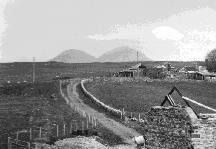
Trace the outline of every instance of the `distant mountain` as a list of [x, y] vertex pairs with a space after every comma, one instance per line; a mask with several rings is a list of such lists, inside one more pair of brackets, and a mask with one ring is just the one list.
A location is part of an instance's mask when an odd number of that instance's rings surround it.
[[[124, 62], [137, 61], [137, 50], [135, 50], [129, 47], [125, 46], [123, 47], [119, 47], [107, 52], [98, 58], [97, 61], [102, 62]], [[139, 51], [138, 52], [138, 60], [141, 61], [149, 61], [152, 59], [150, 59], [144, 54]]]
[[49, 61], [53, 61], [60, 62], [69, 63], [88, 63], [93, 62], [97, 59], [95, 57], [88, 54], [80, 50], [70, 49], [68, 50], [66, 50], [61, 53], [54, 58]]

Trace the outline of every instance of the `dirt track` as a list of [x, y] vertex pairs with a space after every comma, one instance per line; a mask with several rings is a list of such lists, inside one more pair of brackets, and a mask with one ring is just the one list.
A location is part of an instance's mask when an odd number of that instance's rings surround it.
[[[100, 113], [96, 110], [90, 107], [84, 103], [83, 102], [79, 97], [79, 96], [76, 90], [77, 85], [81, 82], [80, 81], [79, 79], [73, 79], [75, 80], [71, 80], [71, 81], [67, 88], [67, 92], [69, 99], [69, 103], [71, 106], [72, 107], [76, 107], [78, 112], [80, 112], [82, 115], [84, 110], [89, 115], [95, 117], [98, 121], [100, 123], [105, 127], [124, 140], [122, 141], [130, 145], [129, 148], [133, 148], [133, 146], [135, 147], [133, 140], [132, 142], [132, 137], [141, 135], [134, 130], [125, 126], [120, 123], [115, 121], [115, 120], [109, 118], [105, 115], [102, 113]], [[126, 146], [125, 147], [126, 149]]]

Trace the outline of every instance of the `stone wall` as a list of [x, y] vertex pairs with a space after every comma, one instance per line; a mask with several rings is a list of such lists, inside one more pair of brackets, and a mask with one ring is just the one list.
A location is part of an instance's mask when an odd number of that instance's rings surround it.
[[192, 143], [195, 149], [215, 149], [216, 147], [216, 114], [200, 114], [200, 119], [199, 119], [194, 123], [193, 124], [193, 131], [191, 135]]
[[[151, 108], [151, 109], [148, 113], [140, 115], [137, 122], [141, 127], [139, 127], [145, 139], [145, 145], [147, 149], [216, 149], [216, 114], [200, 114], [198, 118], [191, 108], [187, 107], [171, 107], [156, 106]], [[82, 80], [81, 85], [82, 89], [89, 98], [91, 100], [108, 111], [117, 114], [117, 115], [122, 114], [122, 111], [113, 108], [103, 103], [92, 95], [85, 89], [84, 84], [90, 80]], [[126, 117], [128, 116], [126, 112]]]
[[120, 115], [122, 114], [121, 110], [119, 110], [105, 104], [95, 97], [89, 92], [87, 90], [84, 85], [85, 83], [93, 81], [90, 79], [84, 79], [86, 80], [82, 80], [81, 83], [81, 89], [83, 92], [88, 98], [90, 100], [96, 104], [97, 105], [103, 108], [107, 111], [114, 114], [115, 115], [121, 116]]
[[153, 149], [157, 148], [160, 149], [168, 149], [179, 148], [185, 149], [192, 148], [191, 146], [192, 142], [191, 141], [190, 134], [192, 130], [192, 123], [191, 118], [187, 111], [188, 111], [188, 108], [170, 107], [164, 107], [158, 106], [156, 107], [152, 107], [150, 111], [145, 115], [141, 116], [141, 121], [139, 122], [142, 127], [142, 130], [144, 137], [146, 140], [145, 145], [146, 143], [146, 148]]
[[167, 107], [155, 106], [157, 107], [152, 107], [150, 111], [144, 115], [141, 116], [141, 120], [137, 122], [143, 127], [141, 127], [143, 135], [146, 141], [145, 144], [147, 149], [212, 149], [216, 148], [216, 114], [201, 114], [198, 119], [192, 109], [188, 107]]

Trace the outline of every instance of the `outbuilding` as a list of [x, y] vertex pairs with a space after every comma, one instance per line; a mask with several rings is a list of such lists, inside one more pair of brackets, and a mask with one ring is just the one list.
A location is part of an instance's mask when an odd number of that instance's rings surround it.
[[133, 77], [134, 75], [133, 71], [129, 70], [122, 70], [124, 71], [120, 71], [118, 75], [120, 77]]

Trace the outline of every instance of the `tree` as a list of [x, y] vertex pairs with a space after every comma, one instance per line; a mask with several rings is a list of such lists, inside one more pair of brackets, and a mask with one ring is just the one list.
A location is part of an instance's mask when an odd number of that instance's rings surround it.
[[216, 49], [214, 49], [208, 53], [205, 60], [206, 66], [208, 71], [212, 72], [216, 72]]

